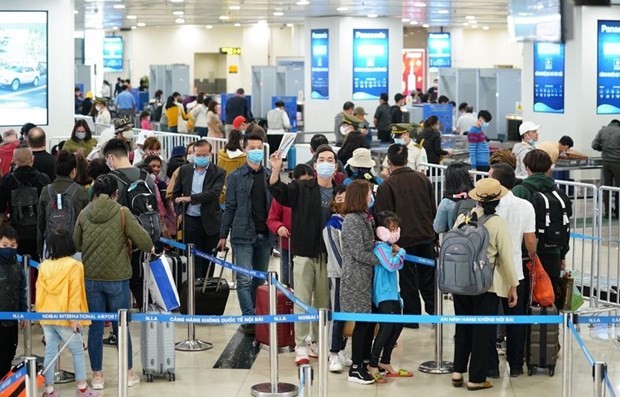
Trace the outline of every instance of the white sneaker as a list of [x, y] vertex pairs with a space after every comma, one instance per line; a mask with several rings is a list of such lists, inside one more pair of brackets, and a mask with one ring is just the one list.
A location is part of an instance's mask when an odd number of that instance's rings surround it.
[[102, 377], [93, 377], [92, 380], [91, 385], [92, 383], [92, 389], [97, 390], [103, 390], [104, 388], [104, 378]]
[[295, 350], [296, 354], [295, 362], [298, 366], [306, 364], [309, 364], [310, 361], [308, 353], [308, 348], [303, 346], [297, 346]]
[[329, 371], [332, 372], [339, 372], [343, 371], [344, 368], [339, 357], [339, 354], [331, 353], [329, 359]]
[[315, 342], [313, 342], [309, 345], [308, 350], [309, 357], [314, 358], [318, 358], [319, 356], [319, 348], [317, 343]]
[[139, 374], [138, 376], [135, 372], [130, 375], [128, 375], [128, 387], [131, 387], [138, 384], [141, 380]]
[[352, 360], [344, 350], [343, 350], [338, 353], [338, 355], [339, 359], [343, 366], [350, 367], [352, 364]]

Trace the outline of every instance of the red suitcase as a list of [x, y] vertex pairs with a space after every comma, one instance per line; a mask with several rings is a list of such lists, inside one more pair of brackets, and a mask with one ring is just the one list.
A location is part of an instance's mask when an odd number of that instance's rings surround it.
[[[294, 323], [281, 323], [277, 324], [278, 344], [278, 348], [288, 347], [292, 351], [295, 347]], [[269, 285], [263, 285], [257, 288], [256, 295], [256, 307], [255, 311], [256, 315], [269, 315]], [[293, 314], [294, 305], [282, 292], [278, 290], [276, 299], [277, 303], [277, 314]], [[256, 324], [255, 331], [255, 336], [257, 343], [265, 345], [269, 345], [269, 324]]]

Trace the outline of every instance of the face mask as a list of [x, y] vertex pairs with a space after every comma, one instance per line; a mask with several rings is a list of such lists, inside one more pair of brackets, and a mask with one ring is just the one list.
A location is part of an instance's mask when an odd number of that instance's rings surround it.
[[335, 169], [334, 164], [325, 162], [321, 162], [323, 163], [317, 163], [316, 169], [318, 176], [324, 179], [328, 179], [332, 177], [334, 173]]
[[368, 205], [369, 210], [370, 209], [374, 207], [375, 201], [374, 195], [371, 195], [370, 201]]
[[264, 157], [264, 151], [261, 149], [252, 149], [254, 150], [249, 150], [247, 154], [248, 158], [249, 161], [254, 164], [259, 164], [263, 161]]
[[97, 105], [96, 107], [95, 105], [95, 107], [97, 111], [101, 111], [102, 110], [102, 106]]
[[186, 158], [189, 163], [194, 163], [194, 155], [192, 154], [188, 154]]
[[486, 131], [488, 129], [489, 125], [489, 123], [487, 122], [483, 122], [485, 123], [482, 123], [481, 127], [482, 131]]
[[16, 261], [17, 251], [17, 249], [9, 247], [4, 247], [6, 248], [0, 248], [0, 260], [11, 262]]
[[394, 143], [397, 144], [404, 145], [405, 143], [405, 142], [403, 138], [394, 138]]
[[387, 242], [391, 244], [395, 244], [400, 238], [400, 228], [398, 228], [395, 232], [391, 232], [390, 230], [385, 227], [381, 226], [379, 226], [376, 231], [376, 234], [380, 241]]
[[81, 140], [85, 139], [86, 135], [86, 133], [75, 132], [77, 133], [75, 134], [77, 138]]
[[208, 165], [210, 160], [209, 157], [194, 157], [194, 164], [199, 167], [204, 168], [206, 168]]
[[527, 142], [533, 147], [535, 147], [536, 143], [536, 141], [532, 139], [531, 139]]

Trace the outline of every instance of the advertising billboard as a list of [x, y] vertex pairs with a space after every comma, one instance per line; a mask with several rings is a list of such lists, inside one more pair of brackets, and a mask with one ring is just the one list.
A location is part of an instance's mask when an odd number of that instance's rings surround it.
[[103, 48], [103, 60], [104, 72], [123, 72], [123, 44], [122, 37], [118, 36], [110, 36], [104, 37]]
[[434, 68], [447, 68], [451, 67], [451, 40], [450, 33], [428, 33], [428, 51], [429, 67]]
[[565, 83], [564, 79], [565, 61], [565, 46], [561, 43], [548, 43], [536, 42], [534, 45], [534, 106], [533, 108], [534, 112], [550, 113], [564, 113], [564, 91]]
[[353, 100], [362, 100], [379, 99], [381, 93], [388, 93], [389, 47], [389, 33], [388, 29], [353, 29]]
[[597, 37], [598, 41], [597, 77], [597, 114], [620, 114], [620, 21], [602, 20], [598, 21]]
[[329, 29], [315, 29], [311, 31], [311, 99], [329, 99]]
[[425, 73], [426, 75], [425, 50], [423, 49], [404, 49], [402, 56], [403, 65], [402, 82], [402, 93], [407, 95], [417, 89], [421, 89], [425, 93], [425, 89], [424, 85], [426, 80]]

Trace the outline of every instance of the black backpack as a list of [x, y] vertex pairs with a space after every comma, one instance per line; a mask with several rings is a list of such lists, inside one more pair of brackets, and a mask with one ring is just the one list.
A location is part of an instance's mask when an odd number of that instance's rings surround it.
[[66, 231], [72, 234], [75, 227], [77, 215], [74, 208], [75, 197], [80, 187], [77, 183], [73, 182], [63, 193], [57, 193], [54, 189], [51, 184], [46, 187], [49, 195], [49, 200], [46, 207], [46, 218], [45, 241], [47, 249], [44, 257], [48, 257], [50, 242], [50, 237], [54, 231]]
[[538, 249], [549, 248], [561, 248], [568, 245], [570, 237], [570, 221], [569, 219], [572, 214], [572, 203], [566, 194], [562, 191], [556, 188], [548, 192], [540, 192], [536, 190], [528, 184], [523, 184], [530, 192], [534, 199], [533, 204], [536, 215], [536, 233], [538, 240]]
[[122, 183], [123, 187], [119, 192], [118, 202], [122, 205], [128, 207], [132, 213], [138, 220], [140, 224], [148, 233], [153, 243], [157, 242], [161, 235], [161, 231], [159, 219], [157, 198], [147, 183], [148, 173], [144, 170], [140, 170], [140, 175], [138, 180], [134, 181], [129, 180], [126, 175], [118, 171], [112, 171], [109, 173]]
[[37, 207], [39, 199], [38, 189], [29, 182], [20, 181], [13, 172], [12, 176], [17, 183], [17, 187], [11, 190], [11, 224], [18, 232], [22, 232], [36, 228], [37, 222]]

